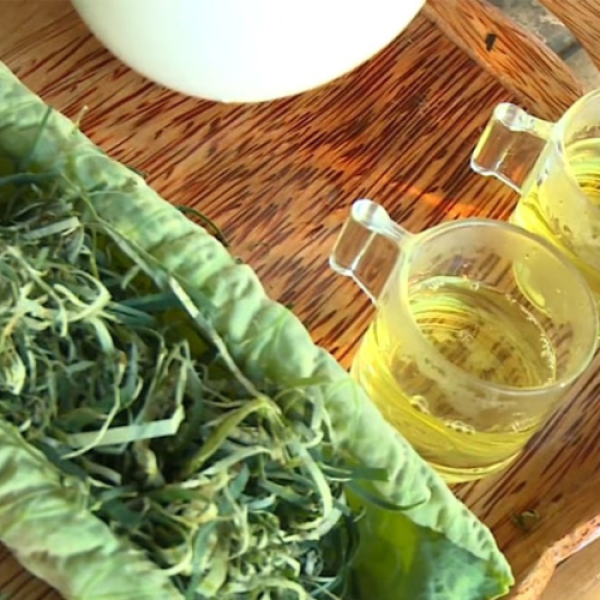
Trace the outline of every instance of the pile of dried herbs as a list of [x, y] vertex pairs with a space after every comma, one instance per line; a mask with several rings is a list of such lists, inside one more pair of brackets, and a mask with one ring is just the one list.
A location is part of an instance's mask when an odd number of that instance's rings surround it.
[[[193, 298], [173, 281], [159, 290], [139, 265], [121, 252], [118, 236], [95, 217], [86, 199], [53, 197], [51, 183], [38, 186], [39, 176], [28, 174], [0, 179], [2, 210], [0, 222], [0, 417], [17, 426], [24, 437], [64, 472], [84, 481], [88, 491], [88, 508], [118, 533], [145, 550], [150, 559], [167, 571], [186, 599], [278, 600], [340, 597], [346, 593], [352, 556], [356, 546], [356, 517], [346, 507], [343, 484], [357, 475], [375, 477], [383, 475], [374, 471], [358, 473], [333, 461], [328, 413], [307, 394], [305, 404], [286, 402], [286, 390], [276, 390], [267, 380], [258, 390], [237, 368], [220, 339], [194, 307], [203, 299]], [[295, 391], [312, 382], [298, 381]]]

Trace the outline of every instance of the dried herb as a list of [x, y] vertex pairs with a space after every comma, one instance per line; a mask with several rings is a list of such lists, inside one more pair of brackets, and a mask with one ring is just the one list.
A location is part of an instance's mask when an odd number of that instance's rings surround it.
[[[330, 424], [324, 407], [308, 401], [285, 408], [285, 393], [267, 382], [259, 389], [240, 373], [216, 332], [208, 326], [197, 305], [174, 280], [160, 290], [140, 267], [144, 257], [133, 263], [113, 244], [114, 232], [105, 231], [84, 200], [47, 199], [37, 186], [35, 174], [8, 182], [14, 187], [10, 214], [5, 215], [0, 230], [0, 417], [18, 426], [24, 437], [67, 474], [81, 478], [89, 488], [88, 507], [120, 534], [128, 537], [169, 573], [187, 599], [247, 599], [335, 598], [345, 589], [356, 540], [355, 518], [346, 506], [343, 484], [353, 478], [384, 478], [386, 474], [375, 470], [354, 471], [332, 460]], [[299, 381], [296, 390], [316, 384], [310, 381]]]
[[524, 532], [529, 532], [536, 528], [540, 524], [541, 516], [537, 510], [528, 510], [512, 516], [512, 520], [513, 524], [519, 529]]

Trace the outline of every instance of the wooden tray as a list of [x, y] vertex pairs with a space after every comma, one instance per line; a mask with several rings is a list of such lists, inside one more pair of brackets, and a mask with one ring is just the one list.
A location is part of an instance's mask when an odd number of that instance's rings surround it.
[[[476, 13], [477, 0], [434, 1], [395, 42], [364, 66], [323, 88], [296, 97], [259, 105], [221, 105], [180, 96], [145, 80], [112, 57], [88, 32], [66, 0], [26, 0], [2, 3], [0, 14], [0, 56], [32, 90], [73, 119], [88, 107], [81, 128], [114, 157], [149, 174], [149, 182], [170, 202], [197, 207], [221, 224], [236, 253], [255, 267], [273, 297], [292, 305], [317, 340], [347, 366], [373, 313], [367, 299], [350, 281], [333, 274], [326, 258], [353, 199], [368, 196], [385, 205], [394, 218], [414, 232], [444, 220], [477, 215], [503, 219], [511, 213], [517, 197], [505, 187], [470, 173], [468, 158], [495, 104], [514, 100], [544, 117], [557, 117], [579, 94], [577, 84], [552, 55], [546, 54], [519, 29], [502, 21], [495, 12]], [[518, 584], [512, 599], [538, 600], [556, 565], [600, 533], [599, 467], [600, 460], [599, 359], [517, 463], [500, 476], [456, 488], [456, 493], [491, 527], [514, 569]], [[55, 599], [59, 597], [19, 568], [7, 552], [0, 549], [0, 590], [13, 600]], [[516, 525], [518, 514], [535, 510], [539, 516], [531, 528]], [[488, 68], [497, 72], [495, 78], [471, 58]], [[530, 68], [529, 78], [518, 70]], [[547, 73], [556, 67], [555, 80]]]

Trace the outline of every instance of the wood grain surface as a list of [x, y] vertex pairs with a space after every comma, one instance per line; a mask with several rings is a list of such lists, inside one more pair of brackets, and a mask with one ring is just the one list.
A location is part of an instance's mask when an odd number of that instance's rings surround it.
[[600, 13], [600, 0], [570, 0], [566, 2], [563, 0], [540, 0], [541, 3], [552, 12], [567, 26], [580, 42], [598, 68], [600, 68], [600, 35], [599, 31]]
[[504, 13], [484, 0], [428, 0], [424, 12], [449, 38], [520, 100], [536, 108], [537, 116], [554, 121], [583, 93], [582, 84], [564, 62], [540, 39], [507, 18]]
[[[273, 298], [291, 304], [315, 337], [347, 367], [373, 313], [367, 299], [350, 281], [333, 274], [327, 265], [327, 257], [354, 198], [370, 197], [383, 204], [395, 219], [414, 232], [444, 220], [481, 215], [504, 220], [513, 208], [517, 197], [502, 184], [476, 176], [469, 169], [469, 156], [496, 103], [526, 99], [525, 108], [554, 119], [576, 97], [579, 88], [563, 73], [554, 84], [549, 70], [544, 81], [515, 72], [520, 88], [510, 91], [431, 23], [434, 5], [390, 46], [352, 73], [324, 87], [296, 97], [258, 105], [223, 105], [180, 96], [145, 80], [112, 57], [88, 32], [65, 0], [0, 0], [0, 56], [24, 82], [55, 107], [74, 119], [88, 106], [81, 128], [114, 157], [149, 174], [149, 182], [170, 202], [197, 207], [221, 224], [235, 252], [255, 267]], [[500, 476], [456, 488], [456, 493], [491, 527], [512, 564], [519, 583], [512, 598], [537, 600], [558, 562], [570, 555], [600, 527], [600, 436], [600, 364], [598, 360], [517, 463]], [[0, 552], [0, 589], [13, 600], [56, 599], [56, 595], [21, 571], [7, 553]], [[503, 61], [503, 68], [533, 73], [540, 68], [539, 54], [528, 54], [527, 37], [511, 29], [500, 48], [520, 58]], [[513, 517], [526, 510], [537, 510], [540, 518], [530, 532], [516, 526]], [[553, 69], [553, 58], [542, 64]]]
[[600, 596], [600, 542], [596, 542], [580, 552], [558, 568], [549, 585], [542, 595], [541, 600], [562, 600], [572, 598], [573, 581], [584, 583], [578, 584], [576, 600], [598, 600]]

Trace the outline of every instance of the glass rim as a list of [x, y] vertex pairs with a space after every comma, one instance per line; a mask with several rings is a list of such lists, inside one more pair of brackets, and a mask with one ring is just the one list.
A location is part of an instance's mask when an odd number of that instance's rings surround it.
[[[566, 111], [559, 120], [555, 122], [549, 141], [557, 152], [561, 161], [564, 165], [566, 174], [570, 182], [587, 198], [587, 196], [579, 184], [567, 156], [566, 149], [565, 138], [579, 109], [592, 100], [600, 100], [600, 88], [589, 92], [574, 102]], [[594, 210], [598, 211], [598, 207], [594, 206]]]
[[506, 395], [519, 396], [534, 396], [544, 392], [564, 388], [573, 383], [589, 366], [598, 348], [600, 332], [600, 316], [595, 298], [589, 285], [579, 270], [551, 244], [541, 237], [511, 223], [485, 218], [472, 217], [460, 220], [445, 222], [425, 230], [409, 239], [406, 244], [416, 248], [432, 241], [441, 234], [473, 227], [493, 228], [511, 232], [539, 246], [555, 258], [573, 278], [585, 295], [588, 305], [588, 309], [593, 320], [592, 335], [590, 339], [589, 348], [584, 352], [579, 366], [559, 379], [549, 384], [522, 388], [486, 381], [466, 371], [449, 360], [424, 336], [410, 309], [408, 296], [409, 292], [408, 278], [411, 262], [405, 258], [406, 254], [405, 250], [401, 251], [398, 275], [401, 309], [409, 315], [409, 320], [421, 343], [427, 347], [435, 356], [436, 361], [442, 363], [452, 377], [456, 377], [470, 384]]

